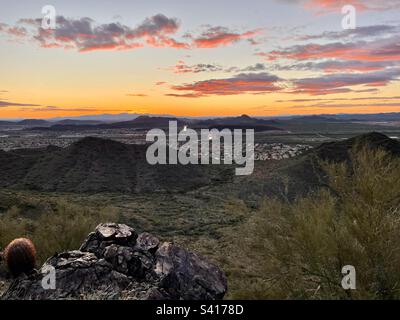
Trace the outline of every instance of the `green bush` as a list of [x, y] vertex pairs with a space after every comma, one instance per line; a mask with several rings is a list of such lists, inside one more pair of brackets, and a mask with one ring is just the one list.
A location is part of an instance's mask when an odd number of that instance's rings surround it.
[[[260, 210], [251, 217], [240, 233], [239, 251], [242, 256], [242, 263], [247, 266], [242, 277], [245, 281], [236, 282], [232, 297], [250, 299], [400, 299], [400, 160], [382, 151], [373, 151], [363, 148], [353, 153], [350, 164], [322, 164], [329, 180], [328, 187], [290, 203], [275, 199], [265, 200]], [[342, 276], [341, 271], [344, 265], [354, 265], [357, 273], [357, 290], [345, 291], [341, 285]], [[235, 255], [238, 260], [238, 251]]]

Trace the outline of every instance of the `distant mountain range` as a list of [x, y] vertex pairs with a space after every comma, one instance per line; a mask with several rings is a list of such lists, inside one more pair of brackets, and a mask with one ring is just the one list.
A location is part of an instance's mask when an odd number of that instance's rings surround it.
[[400, 113], [389, 113], [367, 114], [340, 114], [332, 116], [331, 115], [327, 115], [327, 117], [332, 117], [339, 120], [352, 121], [375, 121], [379, 122], [386, 121], [400, 121]]
[[30, 127], [35, 126], [48, 126], [52, 125], [52, 123], [48, 121], [39, 119], [23, 119], [25, 120], [15, 121], [0, 121], [0, 126], [26, 126]]
[[[220, 127], [229, 126], [241, 128], [248, 126], [261, 130], [277, 130], [277, 128], [262, 128], [262, 126], [272, 126], [284, 123], [300, 123], [367, 122], [389, 122], [400, 121], [400, 113], [362, 114], [344, 114], [299, 116], [265, 117], [252, 117], [245, 115], [238, 117], [179, 117], [168, 115], [147, 115], [122, 113], [114, 115], [108, 114], [89, 116], [91, 115], [66, 118], [38, 119], [29, 119], [10, 121], [8, 120], [0, 121], [0, 127], [14, 127], [31, 128], [38, 127], [42, 128], [51, 127], [55, 130], [63, 131], [68, 130], [96, 129], [95, 126], [108, 129], [117, 128], [140, 128], [145, 129], [161, 127], [165, 127], [165, 123], [169, 121], [177, 121], [182, 124], [187, 124], [197, 128], [202, 127]], [[87, 128], [82, 127], [87, 125]], [[80, 128], [75, 127], [80, 126]]]
[[9, 126], [32, 127], [49, 127], [57, 124], [62, 125], [91, 125], [103, 123], [104, 122], [92, 120], [78, 120], [68, 119], [55, 122], [39, 119], [23, 119], [25, 120], [15, 121], [0, 121], [0, 127], [5, 126]]
[[[121, 113], [117, 114], [106, 114], [90, 115], [86, 115], [71, 117], [58, 117], [45, 119], [41, 119], [48, 123], [53, 124], [82, 124], [105, 123], [109, 123], [129, 121], [133, 120], [141, 116], [160, 117], [175, 117], [172, 115], [160, 115], [150, 114], [128, 113]], [[7, 119], [0, 119], [0, 123], [19, 124], [26, 119], [15, 119], [11, 120]]]
[[[329, 120], [360, 121], [400, 121], [400, 112], [395, 112], [391, 113], [362, 114], [328, 114], [310, 115], [306, 116], [302, 115], [295, 115], [268, 117], [252, 117], [254, 118], [268, 120], [274, 119], [279, 121], [280, 120], [302, 118], [308, 120], [318, 120], [316, 117], [320, 118], [319, 120]], [[203, 117], [179, 117], [171, 115], [138, 114], [123, 113], [114, 115], [110, 114], [94, 115], [87, 115], [69, 118], [73, 120], [88, 120], [104, 122], [120, 122], [133, 120], [141, 116], [178, 118], [192, 120], [211, 120], [228, 118], [230, 117], [201, 116]], [[48, 120], [52, 122], [68, 119], [68, 118], [54, 118]]]
[[29, 130], [42, 131], [82, 131], [93, 130], [116, 129], [126, 129], [147, 130], [155, 128], [165, 129], [168, 128], [171, 121], [177, 122], [179, 128], [181, 128], [186, 125], [194, 129], [222, 129], [226, 128], [231, 129], [253, 129], [256, 131], [270, 131], [275, 130], [280, 131], [281, 129], [273, 126], [273, 124], [277, 124], [277, 122], [273, 120], [266, 120], [254, 118], [244, 115], [237, 117], [232, 117], [203, 120], [198, 120], [172, 117], [159, 117], [141, 116], [133, 120], [113, 123], [87, 124], [77, 123], [79, 124], [71, 124], [59, 123], [51, 125], [30, 127]]

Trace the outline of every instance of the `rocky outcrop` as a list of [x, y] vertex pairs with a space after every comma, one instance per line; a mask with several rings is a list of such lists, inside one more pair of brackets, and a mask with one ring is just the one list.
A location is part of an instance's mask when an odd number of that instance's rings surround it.
[[[222, 299], [227, 290], [227, 283], [225, 275], [218, 267], [197, 255], [171, 243], [162, 243], [153, 235], [146, 233], [138, 235], [134, 229], [126, 225], [116, 224], [101, 224], [86, 239], [79, 250], [58, 254], [50, 258], [41, 269], [28, 275], [22, 275], [13, 282], [2, 298], [10, 299], [130, 299], [151, 300], [155, 299], [192, 300], [207, 300]], [[56, 276], [56, 289], [44, 289], [42, 285], [43, 276], [49, 271], [49, 266], [54, 268]]]

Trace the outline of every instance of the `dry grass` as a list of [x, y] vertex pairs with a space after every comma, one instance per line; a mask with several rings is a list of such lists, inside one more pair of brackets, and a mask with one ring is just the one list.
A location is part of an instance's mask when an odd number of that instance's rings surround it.
[[58, 200], [37, 216], [33, 217], [29, 217], [17, 207], [13, 207], [0, 216], [0, 248], [3, 248], [12, 240], [19, 237], [28, 237], [34, 242], [37, 252], [38, 263], [40, 264], [53, 255], [65, 251], [78, 249], [83, 241], [87, 236], [99, 223], [110, 222], [118, 222], [119, 218], [118, 212], [113, 208], [106, 207], [99, 210], [66, 202], [62, 200]]

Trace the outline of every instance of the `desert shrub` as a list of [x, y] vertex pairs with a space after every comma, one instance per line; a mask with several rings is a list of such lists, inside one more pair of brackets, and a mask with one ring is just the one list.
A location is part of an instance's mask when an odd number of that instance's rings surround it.
[[18, 207], [14, 206], [9, 209], [4, 214], [0, 215], [0, 252], [6, 247], [9, 242], [16, 238], [20, 237], [27, 236], [30, 224], [28, 219], [21, 216], [20, 210]]
[[68, 203], [64, 201], [59, 201], [56, 206], [53, 212], [49, 212], [41, 215], [36, 221], [32, 236], [32, 239], [37, 247], [39, 260], [43, 261], [53, 254], [69, 250], [75, 250], [79, 248], [83, 241], [87, 236], [99, 223], [114, 222], [118, 222], [118, 213], [114, 208], [106, 207], [97, 211], [83, 206]]
[[118, 212], [113, 208], [107, 207], [98, 210], [68, 202], [62, 199], [56, 201], [38, 216], [28, 218], [20, 212], [21, 210], [16, 207], [13, 207], [0, 216], [0, 248], [3, 248], [12, 240], [19, 237], [30, 237], [36, 246], [39, 263], [43, 263], [46, 259], [55, 254], [68, 250], [74, 250], [78, 249], [85, 238], [99, 223], [110, 222], [118, 222], [119, 218]]
[[[242, 277], [247, 280], [237, 284], [231, 298], [256, 299], [395, 299], [400, 297], [400, 160], [391, 156], [383, 151], [373, 151], [363, 148], [352, 154], [350, 164], [334, 164], [324, 163], [323, 167], [328, 177], [329, 186], [291, 203], [275, 199], [266, 199], [260, 209], [248, 221], [239, 234], [237, 246], [239, 252], [247, 266]], [[345, 291], [341, 285], [342, 277], [341, 270], [344, 265], [354, 265], [357, 273], [357, 290]]]

